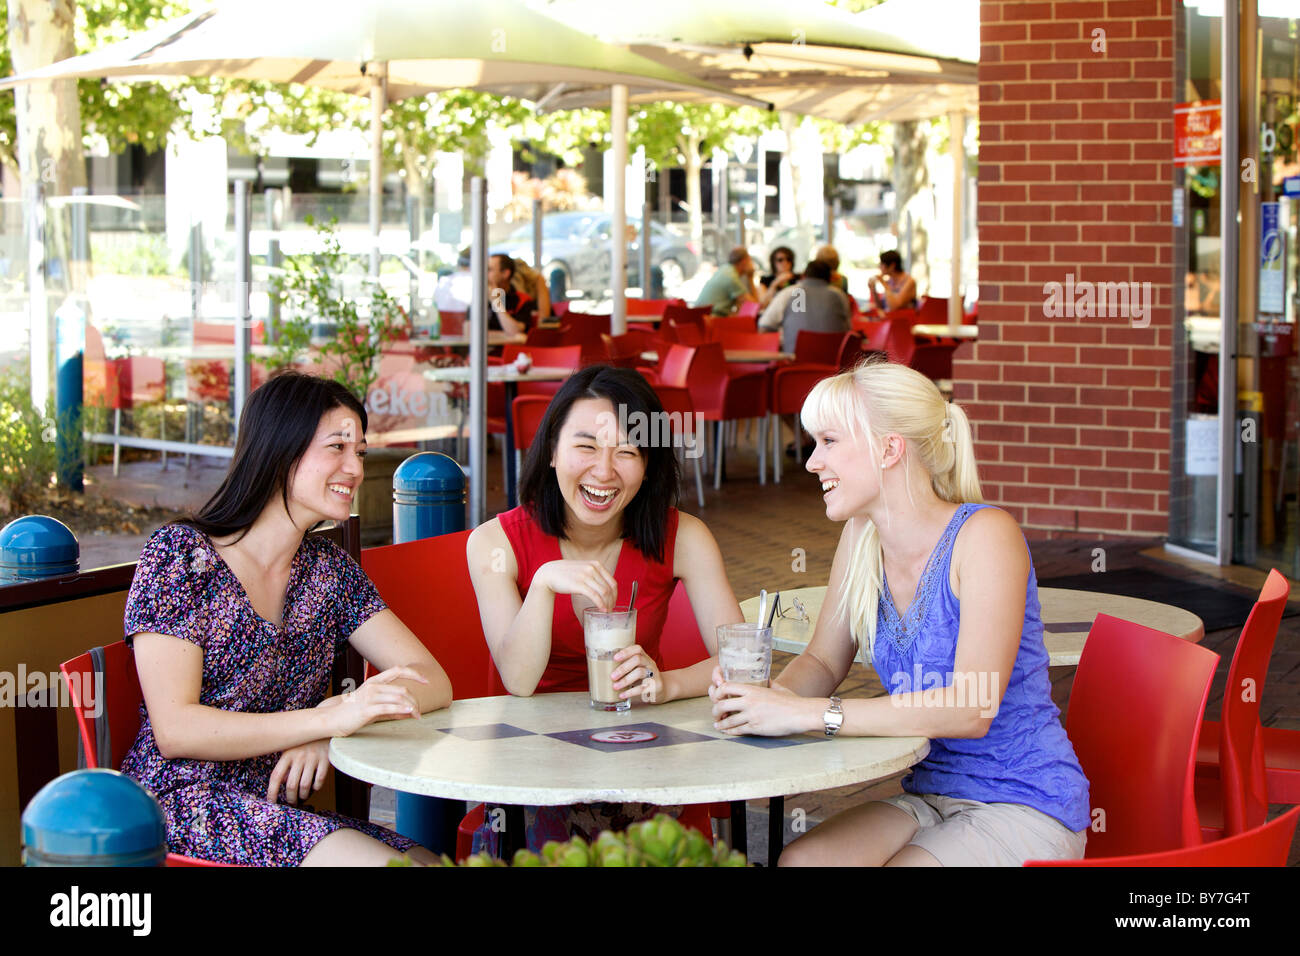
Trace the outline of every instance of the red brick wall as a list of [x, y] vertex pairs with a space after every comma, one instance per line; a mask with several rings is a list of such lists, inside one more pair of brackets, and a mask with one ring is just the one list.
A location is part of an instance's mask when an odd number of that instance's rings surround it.
[[[1172, 119], [1174, 51], [1172, 0], [1098, 0], [1094, 2], [981, 0], [979, 201], [979, 343], [959, 349], [954, 366], [955, 398], [971, 415], [986, 498], [1011, 512], [1033, 535], [1165, 535], [1168, 523], [1172, 259]], [[1068, 273], [1078, 282], [1150, 282], [1152, 304], [1145, 329], [1130, 314], [1048, 318], [1044, 283], [1066, 283]], [[1105, 30], [1105, 52], [1094, 51], [1094, 29]]]

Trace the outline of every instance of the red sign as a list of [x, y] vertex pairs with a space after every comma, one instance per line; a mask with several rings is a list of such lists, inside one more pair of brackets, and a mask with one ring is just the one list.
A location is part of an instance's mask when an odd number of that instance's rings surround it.
[[1221, 161], [1222, 116], [1220, 100], [1179, 103], [1174, 110], [1175, 128], [1175, 165], [1219, 165]]

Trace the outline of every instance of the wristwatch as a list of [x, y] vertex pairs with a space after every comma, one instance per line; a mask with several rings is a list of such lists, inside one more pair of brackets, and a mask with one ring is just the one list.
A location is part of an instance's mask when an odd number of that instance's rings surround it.
[[825, 727], [825, 735], [832, 738], [842, 728], [844, 717], [842, 703], [840, 698], [832, 696], [829, 699], [829, 706], [823, 716]]

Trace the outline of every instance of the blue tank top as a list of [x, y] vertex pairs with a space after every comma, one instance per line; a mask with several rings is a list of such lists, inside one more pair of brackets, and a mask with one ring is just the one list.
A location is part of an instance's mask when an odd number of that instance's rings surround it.
[[[987, 734], [981, 738], [933, 738], [929, 754], [903, 781], [904, 791], [980, 801], [1024, 804], [1052, 817], [1077, 833], [1090, 824], [1088, 783], [1060, 721], [1059, 710], [1052, 701], [1036, 578], [1031, 562], [1027, 587], [1023, 629], [1012, 674]], [[900, 621], [886, 582], [881, 592], [872, 656], [873, 666], [889, 693], [894, 694], [938, 688], [952, 683], [960, 619], [960, 604], [948, 583], [954, 541], [969, 516], [987, 505], [963, 504], [955, 512], [923, 570], [914, 600]], [[968, 701], [996, 701], [997, 693], [973, 680], [964, 684]]]

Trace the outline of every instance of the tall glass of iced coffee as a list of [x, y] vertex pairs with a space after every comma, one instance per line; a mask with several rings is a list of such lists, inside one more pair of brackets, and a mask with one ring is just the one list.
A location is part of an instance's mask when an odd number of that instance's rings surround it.
[[583, 612], [584, 635], [589, 681], [590, 705], [593, 710], [620, 712], [630, 710], [631, 699], [621, 699], [611, 677], [612, 672], [621, 664], [613, 658], [617, 652], [636, 643], [636, 610], [625, 607], [604, 611], [588, 607]]

